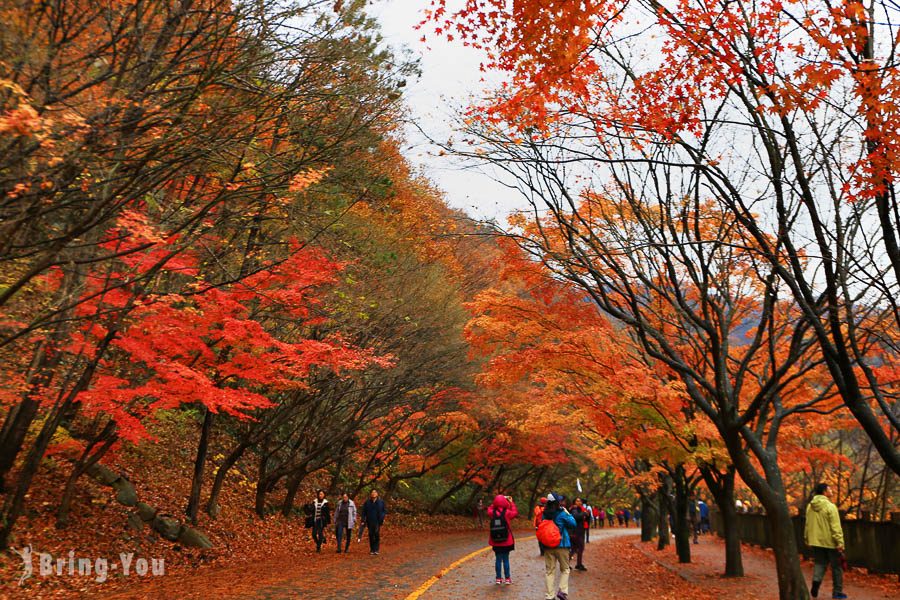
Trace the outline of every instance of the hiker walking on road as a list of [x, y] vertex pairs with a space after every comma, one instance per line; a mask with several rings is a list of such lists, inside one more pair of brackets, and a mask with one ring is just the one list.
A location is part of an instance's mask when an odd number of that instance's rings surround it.
[[569, 561], [575, 556], [576, 560], [575, 569], [581, 571], [587, 570], [583, 563], [583, 556], [585, 545], [585, 523], [587, 519], [587, 514], [584, 508], [583, 500], [580, 498], [576, 498], [570, 513], [575, 521], [575, 528], [571, 535], [571, 548], [569, 554]]
[[698, 502], [698, 509], [700, 520], [700, 533], [705, 534], [710, 532], [710, 517], [709, 506], [701, 498]]
[[[570, 572], [569, 555], [571, 544], [569, 529], [576, 527], [575, 519], [561, 505], [564, 496], [550, 492], [547, 496], [547, 505], [543, 513], [543, 521], [548, 521], [554, 524], [559, 535], [552, 541], [559, 540], [555, 545], [546, 538], [541, 537], [546, 547], [544, 556], [545, 562], [545, 568], [546, 600], [568, 600], [568, 585]], [[546, 527], [542, 522], [538, 532], [540, 537]], [[556, 571], [558, 565], [559, 571], [559, 581], [556, 585]]]
[[335, 530], [337, 546], [337, 553], [341, 553], [342, 540], [346, 539], [345, 547], [343, 551], [348, 552], [350, 547], [352, 535], [352, 531], [355, 525], [357, 516], [357, 509], [355, 504], [349, 496], [345, 491], [335, 510]]
[[828, 565], [832, 566], [832, 598], [837, 599], [848, 598], [843, 592], [843, 571], [842, 564], [844, 545], [843, 533], [837, 508], [827, 497], [828, 485], [820, 482], [815, 488], [813, 497], [806, 509], [804, 536], [806, 545], [810, 547], [814, 561], [812, 584], [810, 593], [813, 598], [818, 597], [818, 593]]
[[484, 525], [484, 505], [483, 500], [480, 496], [477, 501], [473, 507], [473, 520], [474, 524], [478, 529], [482, 529]]
[[364, 504], [362, 508], [362, 524], [358, 534], [357, 541], [361, 541], [362, 534], [364, 529], [368, 528], [368, 536], [371, 555], [378, 555], [380, 548], [380, 530], [386, 515], [386, 509], [384, 501], [379, 498], [378, 490], [372, 489], [369, 497]]
[[312, 507], [313, 525], [312, 529], [313, 539], [315, 541], [317, 552], [321, 552], [321, 546], [326, 542], [325, 529], [331, 522], [330, 507], [324, 490], [321, 489], [317, 491], [317, 497], [312, 503]]
[[[510, 571], [510, 553], [516, 548], [510, 521], [518, 516], [518, 512], [511, 496], [497, 495], [487, 510], [490, 529], [489, 534], [489, 543], [495, 554], [495, 572], [497, 585], [504, 584], [508, 585], [512, 583]], [[505, 574], [505, 579], [500, 576]]]
[[[540, 497], [538, 505], [535, 506], [533, 513], [533, 525], [536, 531], [541, 521], [543, 518], [543, 512], [547, 502], [546, 497]], [[538, 541], [539, 551], [541, 556], [544, 556], [545, 550], [544, 546], [541, 543], [539, 539]]]

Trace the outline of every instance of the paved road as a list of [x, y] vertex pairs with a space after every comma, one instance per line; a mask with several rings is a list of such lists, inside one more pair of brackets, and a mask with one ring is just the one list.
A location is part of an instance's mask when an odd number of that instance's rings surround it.
[[[544, 561], [538, 552], [536, 540], [531, 539], [517, 543], [517, 549], [511, 555], [511, 571], [513, 585], [495, 585], [494, 572], [494, 554], [490, 551], [469, 560], [446, 574], [420, 597], [424, 600], [457, 600], [467, 598], [494, 598], [506, 600], [539, 600], [544, 598]], [[569, 596], [573, 600], [598, 600], [617, 597], [609, 591], [610, 568], [608, 558], [602, 555], [600, 542], [606, 538], [639, 533], [638, 529], [608, 528], [591, 530], [591, 544], [587, 544], [584, 556], [587, 572], [571, 571]]]
[[[186, 576], [173, 575], [149, 580], [136, 587], [110, 595], [111, 598], [146, 599], [174, 598], [185, 599], [285, 600], [289, 599], [330, 600], [403, 600], [458, 560], [487, 547], [487, 530], [439, 534], [439, 539], [406, 534], [402, 540], [393, 540], [386, 530], [380, 556], [369, 556], [365, 542], [353, 545], [350, 554], [335, 554], [333, 544], [322, 554], [300, 553], [274, 556], [264, 562], [229, 568], [202, 570]], [[422, 600], [456, 600], [503, 595], [505, 599], [524, 598], [539, 600], [543, 597], [543, 564], [533, 538], [518, 543], [511, 560], [515, 584], [498, 589], [493, 580], [493, 553], [488, 551], [466, 561], [443, 575], [439, 581], [418, 597]], [[588, 595], [590, 574], [573, 572], [571, 588], [573, 600], [584, 598], [598, 599], [610, 597], [596, 594]], [[595, 530], [598, 542], [601, 536], [636, 534], [638, 529]], [[588, 545], [584, 560], [590, 569], [596, 555], [602, 554]], [[533, 530], [516, 531], [517, 540], [533, 537]]]

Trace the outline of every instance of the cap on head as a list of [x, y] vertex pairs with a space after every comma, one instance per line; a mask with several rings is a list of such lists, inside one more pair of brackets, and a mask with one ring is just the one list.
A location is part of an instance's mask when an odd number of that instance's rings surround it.
[[549, 492], [546, 497], [548, 502], [560, 502], [564, 500], [565, 496], [561, 494], [553, 492]]

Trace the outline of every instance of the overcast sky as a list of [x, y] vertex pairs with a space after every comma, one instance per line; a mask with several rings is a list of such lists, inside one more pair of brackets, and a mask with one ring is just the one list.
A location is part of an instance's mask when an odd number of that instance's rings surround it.
[[[426, 44], [420, 41], [424, 31], [416, 31], [415, 26], [421, 19], [421, 10], [429, 4], [423, 0], [376, 0], [369, 5], [369, 12], [380, 21], [386, 42], [395, 47], [406, 46], [421, 62], [422, 78], [409, 82], [405, 92], [405, 99], [418, 126], [434, 139], [445, 141], [452, 133], [450, 126], [456, 112], [468, 105], [471, 98], [478, 95], [491, 81], [481, 81], [484, 74], [479, 70], [480, 54], [472, 49], [429, 35]], [[515, 192], [497, 183], [488, 174], [465, 168], [450, 157], [437, 155], [438, 149], [428, 143], [426, 138], [410, 126], [407, 134], [409, 143], [405, 153], [413, 163], [422, 166], [425, 172], [445, 193], [450, 206], [463, 209], [476, 219], [495, 218], [502, 223], [511, 210], [524, 207], [525, 203]]]

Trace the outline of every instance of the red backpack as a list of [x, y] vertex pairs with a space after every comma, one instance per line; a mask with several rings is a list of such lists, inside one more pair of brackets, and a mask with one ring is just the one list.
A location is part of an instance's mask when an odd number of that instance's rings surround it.
[[555, 548], [559, 547], [562, 538], [560, 530], [554, 521], [545, 519], [540, 522], [536, 533], [537, 540], [545, 547], [550, 548]]

